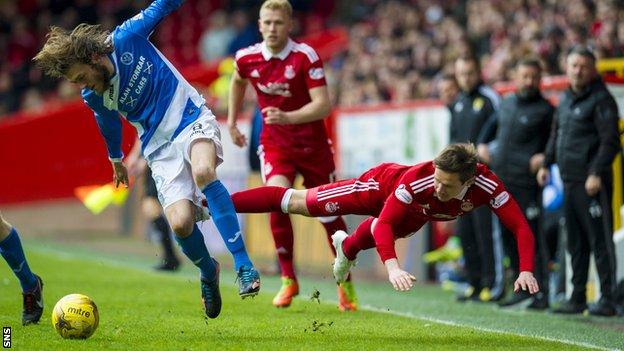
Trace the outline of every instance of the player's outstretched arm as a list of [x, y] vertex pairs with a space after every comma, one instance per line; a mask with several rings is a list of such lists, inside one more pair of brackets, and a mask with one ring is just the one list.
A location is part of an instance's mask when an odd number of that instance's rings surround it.
[[168, 15], [179, 7], [180, 7], [184, 0], [154, 0], [144, 11], [127, 20], [121, 25], [121, 29], [129, 31], [139, 35], [147, 39], [153, 32], [155, 27]]
[[[505, 191], [497, 196], [490, 204], [494, 212], [508, 230], [512, 232], [516, 240], [519, 259], [519, 266], [520, 274], [514, 284], [514, 289], [517, 293], [521, 289], [534, 294], [539, 291], [539, 286], [532, 272], [534, 268], [534, 236], [520, 208], [514, 198]], [[504, 200], [504, 196], [509, 196], [505, 199]]]

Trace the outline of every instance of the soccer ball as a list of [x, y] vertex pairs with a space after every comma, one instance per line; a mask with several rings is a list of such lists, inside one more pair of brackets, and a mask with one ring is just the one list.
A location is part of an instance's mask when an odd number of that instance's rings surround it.
[[98, 326], [99, 322], [99, 316], [97, 307], [91, 298], [85, 295], [79, 294], [71, 294], [63, 297], [57, 302], [52, 312], [52, 323], [57, 332], [65, 339], [87, 339], [94, 333]]

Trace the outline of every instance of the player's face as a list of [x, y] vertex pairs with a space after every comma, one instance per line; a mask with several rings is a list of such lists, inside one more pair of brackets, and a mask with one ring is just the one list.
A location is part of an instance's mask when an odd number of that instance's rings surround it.
[[86, 88], [95, 91], [97, 95], [101, 95], [108, 89], [111, 75], [105, 66], [99, 63], [95, 63], [87, 64], [79, 63], [72, 66], [67, 72], [66, 77], [70, 82], [77, 84], [82, 88]]
[[271, 49], [278, 51], [284, 48], [288, 40], [288, 36], [292, 26], [292, 21], [285, 11], [268, 9], [264, 9], [260, 11], [259, 25], [259, 29], [267, 46]]
[[456, 62], [455, 67], [455, 73], [457, 81], [459, 86], [464, 92], [468, 92], [474, 89], [479, 82], [480, 77], [476, 65], [473, 61], [469, 60], [461, 60], [461, 59]]
[[596, 70], [592, 59], [582, 55], [576, 54], [572, 54], [567, 57], [566, 64], [566, 73], [571, 85], [572, 89], [576, 91], [580, 90], [588, 84], [594, 78]]
[[454, 173], [446, 172], [437, 168], [436, 168], [434, 172], [434, 187], [436, 196], [440, 201], [445, 202], [450, 200], [460, 194], [464, 187], [468, 185], [471, 180], [466, 181], [468, 182], [462, 183], [458, 173]]
[[527, 96], [535, 94], [539, 91], [539, 86], [541, 78], [541, 74], [539, 69], [533, 66], [525, 65], [521, 65], [517, 67], [516, 76], [516, 85], [518, 89], [518, 92]]

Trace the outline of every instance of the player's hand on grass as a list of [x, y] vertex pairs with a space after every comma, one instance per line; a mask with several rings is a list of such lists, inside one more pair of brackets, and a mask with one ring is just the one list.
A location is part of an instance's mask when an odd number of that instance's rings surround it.
[[288, 124], [290, 123], [285, 112], [275, 107], [266, 107], [262, 109], [262, 113], [265, 117], [264, 120], [266, 124]]
[[230, 125], [229, 128], [229, 132], [232, 140], [234, 144], [240, 147], [246, 146], [247, 144], [247, 140], [246, 136], [242, 134], [236, 125]]
[[400, 291], [407, 291], [413, 286], [413, 282], [416, 281], [416, 277], [409, 273], [401, 269], [398, 264], [398, 260], [395, 258], [384, 261], [387, 268], [388, 276], [390, 282], [393, 286], [395, 290]]
[[114, 172], [113, 179], [115, 186], [117, 188], [120, 184], [124, 184], [126, 188], [129, 186], [128, 172], [125, 166], [122, 162], [112, 162]]
[[532, 273], [527, 271], [522, 271], [519, 275], [517, 279], [514, 284], [514, 292], [519, 292], [521, 288], [523, 291], [527, 291], [532, 294], [539, 292], [539, 286], [535, 278]]

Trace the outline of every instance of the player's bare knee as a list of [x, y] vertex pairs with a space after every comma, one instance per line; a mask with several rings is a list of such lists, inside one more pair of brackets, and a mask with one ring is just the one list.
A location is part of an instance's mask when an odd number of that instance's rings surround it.
[[171, 227], [176, 236], [183, 238], [187, 237], [192, 234], [194, 223], [193, 219], [189, 216], [181, 215], [183, 216], [178, 216], [168, 219]]
[[156, 198], [152, 197], [147, 197], [143, 199], [141, 205], [143, 214], [147, 219], [152, 220], [158, 218], [162, 212], [160, 204]]
[[200, 189], [203, 189], [207, 185], [217, 179], [216, 170], [208, 164], [203, 165], [198, 165], [193, 168], [193, 174], [194, 180]]
[[309, 216], [309, 212], [307, 208], [306, 201], [307, 190], [294, 190], [289, 200], [288, 205], [288, 213]]
[[12, 228], [12, 227], [10, 224], [0, 217], [0, 241], [1, 241], [8, 236]]

